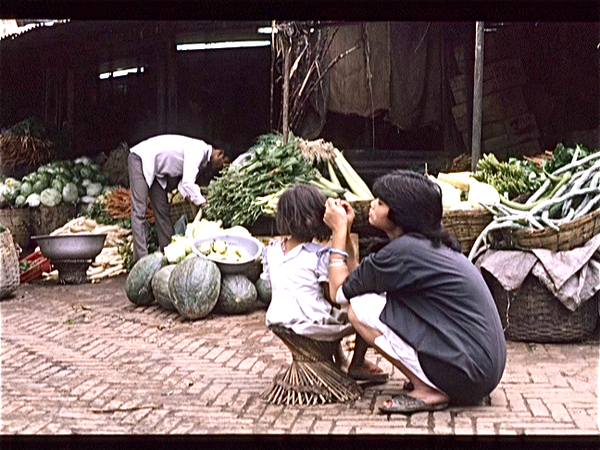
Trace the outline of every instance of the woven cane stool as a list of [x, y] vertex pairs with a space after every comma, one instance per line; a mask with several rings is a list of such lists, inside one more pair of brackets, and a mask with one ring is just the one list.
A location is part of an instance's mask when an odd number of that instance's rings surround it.
[[262, 398], [271, 404], [300, 405], [310, 405], [357, 400], [362, 394], [362, 388], [352, 379], [335, 366], [333, 356], [341, 340], [331, 341], [319, 341], [299, 335], [286, 327], [273, 326], [269, 329], [283, 341], [292, 353], [292, 363], [284, 373], [276, 376], [270, 388], [262, 394]]

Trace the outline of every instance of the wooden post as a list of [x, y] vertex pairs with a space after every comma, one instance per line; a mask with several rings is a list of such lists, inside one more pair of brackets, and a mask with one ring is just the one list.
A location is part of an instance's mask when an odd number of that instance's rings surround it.
[[274, 131], [273, 121], [274, 123], [274, 93], [275, 75], [274, 75], [276, 56], [276, 45], [275, 41], [276, 31], [276, 22], [274, 19], [271, 24], [271, 60], [270, 83], [270, 131]]
[[283, 91], [282, 121], [282, 129], [284, 143], [288, 143], [289, 129], [289, 98], [290, 76], [291, 43], [288, 46], [287, 37], [286, 35], [281, 42], [285, 43], [284, 50], [284, 68]]
[[484, 36], [484, 22], [476, 22], [475, 45], [474, 71], [473, 94], [473, 118], [472, 127], [471, 170], [475, 171], [478, 161], [481, 156], [481, 138], [482, 116], [483, 73], [483, 58]]
[[178, 121], [177, 83], [176, 58], [176, 50], [175, 39], [170, 31], [166, 40], [165, 59], [165, 70], [166, 82], [165, 80], [167, 95], [166, 103], [165, 126], [166, 132], [172, 133], [177, 129]]

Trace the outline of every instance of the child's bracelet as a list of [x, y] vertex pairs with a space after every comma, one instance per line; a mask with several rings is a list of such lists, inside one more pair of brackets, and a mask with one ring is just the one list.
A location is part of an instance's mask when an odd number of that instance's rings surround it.
[[337, 254], [347, 258], [349, 257], [349, 254], [346, 252], [342, 250], [335, 248], [330, 248], [329, 251], [330, 254]]
[[330, 259], [330, 264], [329, 262], [330, 267], [346, 266], [346, 261], [342, 259]]

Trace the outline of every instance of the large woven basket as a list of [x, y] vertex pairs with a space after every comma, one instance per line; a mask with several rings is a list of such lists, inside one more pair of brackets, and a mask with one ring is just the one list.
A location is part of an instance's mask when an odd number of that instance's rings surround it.
[[0, 233], [0, 299], [4, 298], [17, 289], [20, 283], [20, 278], [19, 261], [17, 253], [11, 233], [8, 229]]
[[355, 213], [355, 217], [353, 225], [357, 227], [369, 226], [369, 221], [368, 216], [371, 203], [371, 200], [360, 200], [356, 201], [349, 202], [353, 208]]
[[41, 205], [31, 209], [31, 224], [30, 228], [32, 235], [46, 235], [61, 227], [77, 216], [77, 206], [69, 203], [62, 202], [59, 204], [52, 207]]
[[585, 340], [595, 329], [598, 318], [598, 294], [584, 302], [573, 312], [568, 309], [532, 274], [528, 275], [519, 289], [515, 292], [507, 292], [495, 278], [484, 271], [484, 277], [494, 297], [505, 332], [506, 339], [517, 341], [544, 342], [560, 343]]
[[170, 210], [171, 218], [173, 223], [177, 222], [183, 214], [186, 214], [189, 222], [193, 221], [195, 217], [193, 214], [192, 207], [188, 201], [182, 201], [178, 202], [172, 202], [170, 206]]
[[14, 242], [23, 249], [27, 249], [30, 243], [31, 223], [31, 208], [12, 208], [0, 209], [0, 222], [11, 231]]
[[497, 248], [505, 248], [523, 249], [542, 248], [557, 251], [564, 251], [573, 249], [583, 245], [600, 232], [600, 208], [574, 220], [565, 223], [558, 226], [559, 232], [549, 227], [539, 230], [529, 230], [521, 229], [517, 230], [507, 229], [496, 230], [490, 234], [493, 246]]
[[477, 238], [488, 224], [492, 222], [493, 218], [492, 214], [488, 211], [484, 209], [476, 208], [478, 209], [468, 209], [444, 210], [442, 218], [442, 225], [453, 233], [461, 244], [462, 252], [468, 254]]

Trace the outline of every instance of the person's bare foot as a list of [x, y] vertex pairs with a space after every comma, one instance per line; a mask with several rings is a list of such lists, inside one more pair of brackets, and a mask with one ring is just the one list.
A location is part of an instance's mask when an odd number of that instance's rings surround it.
[[373, 363], [366, 360], [360, 365], [356, 364], [350, 364], [348, 371], [348, 375], [356, 380], [386, 381], [388, 378], [388, 374], [384, 373], [380, 367]]

